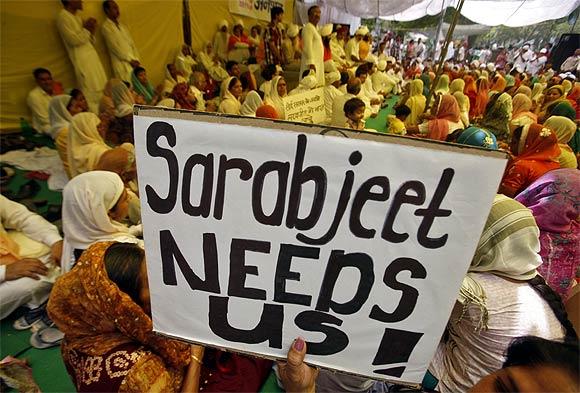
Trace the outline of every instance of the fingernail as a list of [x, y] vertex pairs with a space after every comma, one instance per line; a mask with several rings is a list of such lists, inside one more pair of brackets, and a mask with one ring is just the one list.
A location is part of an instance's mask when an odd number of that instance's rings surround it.
[[303, 338], [299, 337], [294, 341], [294, 349], [298, 351], [302, 351], [304, 347], [305, 343]]

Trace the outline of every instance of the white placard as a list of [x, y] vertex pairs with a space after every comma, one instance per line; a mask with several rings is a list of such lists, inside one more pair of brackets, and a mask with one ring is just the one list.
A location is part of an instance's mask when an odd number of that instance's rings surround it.
[[298, 122], [318, 124], [322, 123], [325, 119], [326, 115], [324, 103], [324, 92], [323, 88], [318, 88], [303, 93], [287, 96], [283, 98], [285, 114], [285, 120]]
[[243, 15], [260, 20], [267, 21], [271, 20], [270, 10], [274, 7], [284, 7], [284, 0], [229, 0], [229, 11], [233, 14]]
[[[380, 379], [412, 383], [420, 383], [441, 336], [479, 238], [506, 163], [504, 154], [373, 135], [374, 141], [277, 130], [275, 122], [156, 111], [141, 110], [134, 118], [138, 171], [154, 330], [164, 335], [273, 358], [284, 358], [293, 340], [300, 335], [306, 339], [309, 351], [307, 363]], [[294, 127], [285, 122], [279, 128]]]

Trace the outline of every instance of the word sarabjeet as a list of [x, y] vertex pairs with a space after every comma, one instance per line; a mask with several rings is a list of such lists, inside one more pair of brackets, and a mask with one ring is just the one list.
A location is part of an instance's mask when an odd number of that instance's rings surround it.
[[318, 128], [287, 130], [291, 125], [266, 121], [212, 117], [169, 111], [141, 110], [135, 118], [135, 139], [154, 329], [161, 334], [213, 346], [275, 358], [284, 358], [294, 338], [302, 335], [308, 343], [307, 363], [369, 377], [411, 383], [420, 383], [446, 324], [485, 221], [505, 165], [503, 154], [450, 147], [419, 141], [400, 143], [394, 138], [343, 138], [317, 135]]

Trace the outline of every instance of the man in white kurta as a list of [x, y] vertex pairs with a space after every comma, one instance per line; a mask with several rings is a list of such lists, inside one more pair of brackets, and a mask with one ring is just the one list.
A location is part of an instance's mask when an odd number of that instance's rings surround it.
[[90, 18], [83, 22], [77, 12], [83, 8], [81, 0], [69, 0], [57, 16], [57, 27], [68, 53], [70, 59], [74, 67], [77, 81], [89, 104], [89, 109], [94, 113], [98, 113], [99, 103], [103, 93], [107, 78], [99, 57], [93, 45], [95, 39], [94, 34], [96, 30], [96, 19]]
[[300, 76], [306, 70], [311, 69], [316, 72], [317, 86], [324, 86], [324, 50], [321, 36], [317, 29], [317, 25], [320, 19], [321, 12], [319, 6], [313, 6], [309, 8], [308, 13], [309, 22], [304, 26], [302, 31], [303, 49], [301, 60]]
[[18, 307], [25, 304], [32, 308], [38, 307], [46, 301], [58, 270], [53, 262], [59, 262], [62, 252], [62, 239], [57, 228], [40, 216], [29, 211], [25, 206], [10, 200], [0, 194], [0, 229], [2, 241], [2, 249], [0, 269], [0, 320], [8, 316]]
[[129, 31], [125, 25], [119, 22], [120, 11], [118, 6], [115, 1], [110, 0], [103, 3], [103, 8], [107, 16], [107, 18], [102, 27], [102, 33], [108, 47], [111, 59], [113, 73], [115, 77], [124, 81], [131, 81], [131, 73], [135, 67], [140, 66], [139, 54]]
[[31, 111], [32, 115], [32, 125], [35, 130], [42, 133], [49, 133], [50, 129], [50, 123], [48, 110], [50, 101], [54, 94], [54, 82], [51, 74], [49, 70], [42, 68], [37, 68], [33, 72], [37, 86], [28, 93], [27, 100], [27, 104]]
[[330, 124], [332, 119], [332, 115], [334, 99], [339, 96], [344, 94], [337, 88], [340, 87], [341, 77], [338, 72], [334, 71], [326, 74], [325, 79], [326, 85], [324, 89], [324, 97], [325, 109], [326, 115], [325, 124]]

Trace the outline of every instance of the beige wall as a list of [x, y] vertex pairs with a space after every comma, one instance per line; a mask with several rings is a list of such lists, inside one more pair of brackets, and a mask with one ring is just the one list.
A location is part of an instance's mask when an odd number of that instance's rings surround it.
[[[38, 66], [50, 69], [54, 78], [62, 82], [66, 90], [75, 86], [74, 72], [56, 28], [55, 19], [62, 6], [59, 0], [30, 1], [25, 0], [0, 0], [0, 129], [19, 127], [19, 117], [29, 118], [30, 114], [26, 105], [27, 92], [35, 86], [31, 71]], [[164, 65], [173, 59], [177, 50], [183, 42], [182, 21], [182, 2], [178, 0], [155, 1], [151, 0], [117, 0], [121, 10], [121, 21], [127, 25], [141, 54], [141, 60], [154, 84], [161, 82], [164, 74]], [[200, 50], [204, 41], [212, 39], [218, 23], [222, 18], [231, 23], [236, 18], [240, 17], [248, 28], [257, 23], [255, 19], [229, 14], [228, 0], [190, 0], [191, 28], [194, 51]], [[100, 1], [85, 1], [81, 14], [82, 18], [95, 17], [101, 24], [105, 17]], [[96, 47], [108, 76], [111, 70], [110, 61], [102, 36], [98, 30]], [[293, 0], [286, 0], [285, 21], [291, 21], [293, 13]]]

